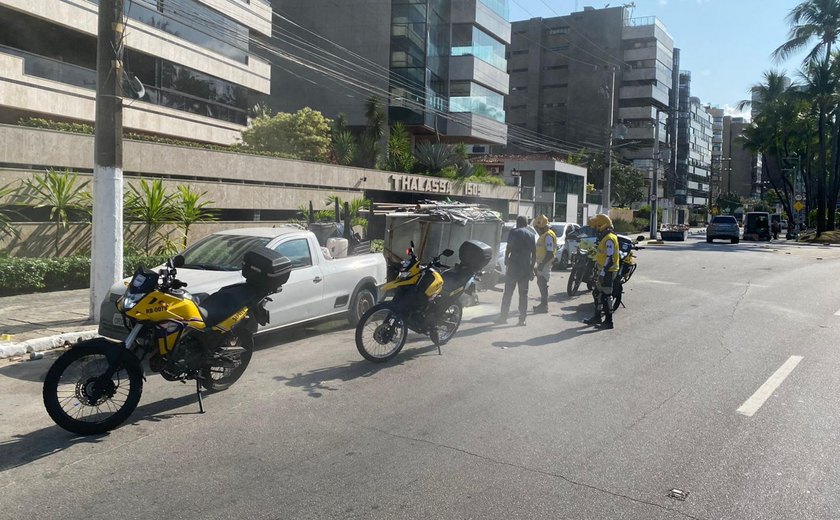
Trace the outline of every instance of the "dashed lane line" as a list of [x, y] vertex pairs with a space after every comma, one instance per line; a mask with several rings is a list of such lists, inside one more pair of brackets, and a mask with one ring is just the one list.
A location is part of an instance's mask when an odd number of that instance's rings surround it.
[[790, 374], [802, 360], [804, 356], [791, 356], [758, 390], [737, 409], [737, 412], [748, 417], [752, 417]]

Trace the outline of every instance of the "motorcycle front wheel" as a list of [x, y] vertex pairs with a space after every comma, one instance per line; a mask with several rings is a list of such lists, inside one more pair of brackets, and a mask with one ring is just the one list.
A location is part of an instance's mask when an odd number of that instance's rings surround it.
[[577, 261], [574, 263], [567, 282], [567, 292], [568, 296], [573, 297], [577, 294], [582, 281], [585, 267], [585, 262]]
[[390, 303], [384, 302], [371, 307], [361, 318], [356, 328], [355, 340], [358, 351], [366, 360], [377, 363], [381, 363], [390, 360], [398, 354], [405, 344], [408, 330], [404, 319], [391, 307]]
[[440, 346], [445, 344], [454, 336], [458, 329], [462, 318], [462, 307], [456, 303], [452, 303], [444, 309], [437, 324], [433, 326], [430, 332], [430, 338], [436, 346]]
[[236, 333], [228, 335], [201, 370], [201, 385], [209, 391], [221, 391], [226, 389], [238, 380], [244, 373], [251, 359], [253, 351], [253, 335], [247, 331], [241, 331]]
[[58, 358], [47, 372], [43, 388], [43, 402], [48, 413], [57, 425], [68, 431], [81, 435], [90, 435], [103, 433], [115, 428], [124, 422], [136, 408], [142, 394], [143, 372], [138, 362], [121, 363], [110, 378], [103, 377], [109, 368], [108, 349], [122, 348], [118, 345], [92, 344], [73, 347]]

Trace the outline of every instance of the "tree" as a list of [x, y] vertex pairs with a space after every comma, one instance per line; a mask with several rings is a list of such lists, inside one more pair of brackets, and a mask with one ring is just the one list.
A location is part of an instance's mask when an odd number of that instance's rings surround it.
[[340, 113], [332, 123], [331, 134], [331, 158], [334, 163], [345, 166], [353, 165], [357, 152], [357, 146], [356, 139], [347, 127], [345, 115]]
[[35, 208], [50, 208], [50, 220], [55, 221], [54, 251], [56, 257], [60, 252], [60, 243], [70, 221], [72, 212], [85, 210], [86, 202], [90, 200], [89, 193], [86, 188], [90, 181], [80, 181], [77, 174], [68, 170], [60, 171], [51, 169], [43, 174], [37, 175], [26, 183], [24, 198], [35, 204]]
[[[361, 216], [361, 212], [366, 209], [371, 207], [371, 200], [364, 198], [357, 198], [347, 201], [349, 204], [349, 211], [351, 218], [351, 225], [366, 227], [368, 223], [367, 219]], [[336, 195], [330, 195], [326, 201], [326, 204], [334, 209], [336, 200], [340, 209], [340, 215], [343, 215], [345, 201]], [[334, 210], [327, 210], [330, 216], [334, 219]]]
[[408, 173], [412, 171], [415, 161], [411, 151], [411, 142], [410, 135], [404, 123], [398, 122], [392, 128], [388, 140], [387, 153], [387, 157], [385, 165], [386, 169], [390, 171]]
[[379, 98], [375, 95], [371, 95], [367, 100], [365, 106], [365, 113], [367, 120], [367, 124], [362, 134], [359, 139], [356, 161], [355, 165], [366, 168], [375, 168], [378, 162], [380, 154], [380, 143], [384, 135], [386, 120], [386, 116]]
[[458, 156], [450, 145], [443, 143], [434, 143], [427, 140], [417, 143], [414, 155], [416, 160], [417, 165], [422, 166], [430, 175], [438, 175], [444, 168], [457, 165], [459, 160]]
[[641, 201], [645, 199], [645, 189], [647, 182], [642, 172], [633, 166], [623, 164], [614, 159], [611, 178], [611, 197], [614, 204], [620, 207], [625, 207], [630, 205], [631, 203]]
[[216, 220], [216, 216], [208, 208], [214, 201], [202, 200], [206, 192], [199, 193], [187, 185], [182, 185], [178, 187], [178, 192], [175, 199], [175, 219], [183, 233], [183, 248], [187, 246], [190, 227], [195, 223]]
[[776, 59], [783, 59], [817, 41], [805, 58], [806, 75], [813, 87], [812, 94], [816, 95], [814, 102], [818, 112], [818, 158], [816, 174], [817, 186], [817, 237], [825, 230], [826, 219], [827, 132], [826, 128], [829, 106], [827, 99], [834, 92], [830, 89], [831, 55], [832, 47], [840, 35], [840, 0], [805, 0], [793, 8], [787, 18], [790, 28], [788, 40], [773, 52]]
[[166, 193], [165, 187], [160, 179], [156, 179], [149, 183], [144, 179], [140, 179], [139, 183], [130, 185], [130, 191], [127, 198], [126, 207], [126, 212], [131, 219], [145, 223], [145, 254], [151, 254], [150, 245], [152, 235], [166, 223], [175, 220], [177, 213], [174, 204], [174, 195]]
[[262, 114], [252, 120], [247, 128], [242, 131], [242, 141], [245, 146], [257, 150], [281, 153], [297, 159], [320, 162], [325, 162], [329, 159], [330, 145], [330, 120], [326, 118], [319, 112], [306, 107], [294, 113], [278, 113], [271, 117]]
[[[20, 234], [19, 230], [12, 226], [13, 218], [20, 215], [8, 206], [0, 203], [0, 237], [13, 238], [19, 238]], [[0, 202], [4, 199], [14, 199], [18, 194], [20, 187], [20, 182], [15, 184], [0, 188]]]

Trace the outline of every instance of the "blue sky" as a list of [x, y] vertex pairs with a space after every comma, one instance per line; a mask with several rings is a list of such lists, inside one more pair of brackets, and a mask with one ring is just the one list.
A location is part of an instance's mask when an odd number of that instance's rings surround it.
[[[748, 98], [750, 85], [761, 81], [763, 72], [771, 68], [781, 68], [794, 75], [805, 53], [780, 64], [774, 63], [769, 54], [787, 39], [788, 28], [785, 19], [790, 10], [798, 4], [798, 0], [635, 0], [634, 17], [656, 16], [665, 24], [681, 53], [681, 69], [692, 71], [692, 95], [699, 96], [702, 102], [733, 110], [740, 100]], [[527, 19], [533, 16], [549, 17], [568, 14], [585, 6], [601, 8], [607, 5], [616, 6], [626, 2], [611, 0], [510, 0], [510, 17], [513, 21]]]

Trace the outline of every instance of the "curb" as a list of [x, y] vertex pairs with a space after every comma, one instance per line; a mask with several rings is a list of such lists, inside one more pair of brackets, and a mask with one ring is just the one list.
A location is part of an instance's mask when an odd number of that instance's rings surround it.
[[0, 344], [0, 359], [4, 359], [29, 354], [36, 352], [42, 352], [63, 347], [76, 342], [91, 339], [98, 336], [98, 332], [95, 328], [90, 330], [67, 333], [24, 341], [20, 343]]

